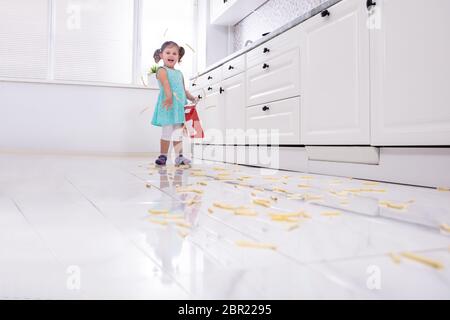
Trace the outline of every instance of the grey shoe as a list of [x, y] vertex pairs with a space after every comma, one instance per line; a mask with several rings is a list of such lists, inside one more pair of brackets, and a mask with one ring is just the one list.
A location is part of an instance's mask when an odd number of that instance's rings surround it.
[[191, 162], [191, 160], [188, 160], [190, 159], [184, 157], [183, 155], [179, 155], [175, 160], [175, 166], [182, 166], [180, 165], [190, 166]]

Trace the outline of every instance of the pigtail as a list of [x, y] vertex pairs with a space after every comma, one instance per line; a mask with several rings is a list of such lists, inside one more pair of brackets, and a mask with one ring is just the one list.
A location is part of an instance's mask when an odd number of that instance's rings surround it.
[[157, 49], [154, 53], [153, 57], [156, 63], [160, 63], [159, 62], [161, 59], [160, 55], [161, 53], [161, 49]]
[[182, 58], [185, 54], [185, 50], [184, 47], [179, 47], [179, 61], [177, 62], [181, 63], [182, 59]]

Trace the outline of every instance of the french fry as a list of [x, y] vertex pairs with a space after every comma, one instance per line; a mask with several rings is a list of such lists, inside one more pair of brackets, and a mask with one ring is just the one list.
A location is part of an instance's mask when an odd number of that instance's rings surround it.
[[207, 186], [208, 185], [207, 182], [203, 181], [199, 181], [198, 183], [197, 181], [197, 184], [203, 186]]
[[299, 224], [297, 223], [295, 224], [294, 224], [288, 227], [287, 230], [288, 231], [292, 231], [298, 228], [299, 228]]
[[320, 214], [323, 216], [330, 216], [328, 217], [334, 216], [338, 216], [342, 214], [340, 211], [325, 211]]
[[213, 214], [214, 212], [215, 211], [211, 208], [208, 208], [208, 210], [209, 214]]
[[214, 201], [213, 206], [221, 209], [229, 210], [233, 210], [233, 212], [236, 208], [236, 207], [231, 205], [219, 202], [215, 202]]
[[391, 252], [391, 253], [388, 254], [391, 259], [392, 259], [394, 263], [399, 264], [401, 261], [400, 255], [399, 257], [398, 255]]
[[290, 193], [286, 190], [278, 187], [274, 187], [272, 190], [272, 191], [282, 193]]
[[149, 219], [148, 221], [155, 224], [164, 225], [164, 226], [168, 225], [168, 221], [159, 220], [153, 219]]
[[236, 215], [249, 216], [257, 216], [257, 212], [255, 210], [246, 208], [237, 208], [234, 210], [234, 214]]
[[303, 212], [301, 211], [299, 212], [283, 213], [285, 212], [279, 213], [275, 212], [273, 213], [269, 213], [269, 216], [274, 217], [303, 217]]
[[276, 250], [278, 248], [274, 245], [265, 243], [259, 243], [242, 240], [239, 240], [234, 243], [238, 246], [241, 247], [251, 248], [264, 249]]
[[176, 222], [176, 225], [183, 228], [186, 228], [190, 229], [191, 227], [191, 225], [185, 222]]
[[438, 191], [445, 192], [449, 192], [450, 190], [450, 188], [446, 187], [438, 187], [436, 188]]
[[443, 264], [439, 262], [423, 256], [418, 255], [414, 253], [409, 252], [405, 252], [400, 254], [404, 257], [415, 261], [432, 267], [436, 269], [443, 269], [444, 267], [444, 265]]
[[203, 194], [204, 192], [203, 190], [191, 188], [177, 188], [176, 191], [178, 193], [192, 193]]
[[298, 222], [299, 220], [299, 218], [283, 216], [271, 216], [271, 220], [273, 221], [282, 222]]
[[270, 207], [271, 205], [269, 200], [263, 199], [254, 199], [253, 202], [254, 204], [266, 207]]
[[379, 201], [379, 206], [390, 208], [392, 209], [403, 210], [407, 208], [407, 204], [397, 203], [396, 203], [389, 201], [381, 200], [383, 201]]
[[149, 213], [155, 215], [164, 215], [169, 213], [169, 210], [165, 209], [152, 209], [148, 210]]
[[323, 200], [323, 196], [319, 195], [305, 194], [303, 197], [304, 200], [306, 201]]
[[365, 181], [364, 180], [363, 185], [378, 185], [379, 183], [380, 182], [372, 181]]
[[309, 189], [312, 187], [309, 185], [303, 184], [299, 184], [298, 187], [302, 189]]
[[444, 223], [440, 225], [440, 229], [443, 231], [448, 232], [450, 233], [450, 226], [448, 224]]
[[180, 237], [185, 238], [190, 234], [187, 232], [182, 230], [178, 230], [178, 233]]

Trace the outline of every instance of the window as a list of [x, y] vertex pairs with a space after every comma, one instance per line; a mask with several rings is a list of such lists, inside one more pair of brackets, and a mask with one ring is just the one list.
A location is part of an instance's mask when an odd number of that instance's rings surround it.
[[0, 0], [0, 77], [43, 79], [47, 79], [48, 66], [49, 12], [48, 0]]
[[146, 77], [147, 72], [154, 63], [153, 53], [165, 40], [173, 40], [185, 47], [186, 53], [179, 67], [187, 77], [192, 73], [194, 52], [193, 48], [194, 4], [197, 0], [172, 0], [169, 5], [163, 1], [149, 0], [0, 0], [0, 78], [31, 79], [81, 82], [85, 83], [136, 84], [141, 85], [141, 76]]
[[133, 31], [133, 19], [134, 11], [133, 0], [56, 0], [55, 3], [54, 78], [60, 80], [90, 81], [128, 84], [132, 83]]
[[186, 53], [178, 67], [186, 77], [191, 75], [193, 71], [193, 62], [194, 52], [193, 48], [194, 8], [194, 0], [172, 0], [169, 4], [162, 1], [146, 0], [142, 0], [142, 32], [141, 30], [142, 40], [141, 71], [144, 75], [151, 66], [155, 64], [153, 57], [154, 51], [159, 48], [163, 42], [169, 40], [174, 41], [185, 48]]

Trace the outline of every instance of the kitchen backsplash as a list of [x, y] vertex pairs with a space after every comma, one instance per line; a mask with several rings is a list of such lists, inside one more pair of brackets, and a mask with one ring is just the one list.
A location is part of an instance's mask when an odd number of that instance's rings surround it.
[[270, 32], [282, 26], [325, 2], [327, 0], [269, 0], [259, 8], [232, 28], [233, 50], [237, 51], [244, 47], [248, 40], [253, 41], [260, 39], [263, 33]]

